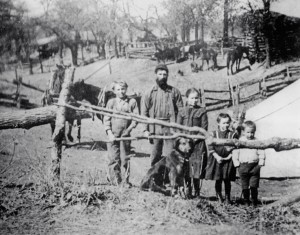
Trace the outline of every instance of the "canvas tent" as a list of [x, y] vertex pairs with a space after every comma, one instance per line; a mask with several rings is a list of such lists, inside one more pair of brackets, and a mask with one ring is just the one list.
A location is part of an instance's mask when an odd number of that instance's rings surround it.
[[[246, 120], [251, 120], [255, 121], [257, 128], [256, 137], [261, 140], [274, 137], [291, 138], [300, 138], [300, 79], [257, 105], [246, 112]], [[267, 177], [265, 178], [274, 177], [278, 178], [285, 177], [300, 177], [300, 149], [278, 152], [276, 152], [272, 149], [265, 150], [266, 158], [266, 165], [262, 168], [261, 177]]]

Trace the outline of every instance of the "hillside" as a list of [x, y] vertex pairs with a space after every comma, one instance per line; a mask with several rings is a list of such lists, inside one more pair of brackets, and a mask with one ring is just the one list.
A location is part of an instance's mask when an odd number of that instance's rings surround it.
[[[62, 161], [62, 187], [55, 188], [49, 180], [49, 173], [51, 144], [50, 125], [39, 126], [26, 130], [16, 129], [0, 131], [0, 171], [8, 166], [7, 170], [0, 175], [1, 190], [0, 197], [0, 234], [167, 234], [254, 234], [259, 233], [276, 234], [299, 232], [299, 204], [276, 211], [257, 208], [248, 208], [243, 205], [237, 204], [241, 195], [239, 180], [232, 184], [232, 198], [237, 203], [231, 206], [218, 204], [214, 198], [214, 181], [204, 181], [201, 190], [201, 199], [184, 200], [179, 198], [166, 197], [158, 193], [140, 191], [139, 184], [150, 165], [150, 145], [146, 140], [132, 142], [136, 154], [131, 160], [131, 174], [132, 190], [108, 185], [106, 180], [107, 154], [105, 143], [107, 138], [100, 120], [83, 119], [82, 124], [82, 140], [86, 145], [75, 148], [64, 149]], [[154, 84], [154, 69], [157, 62], [149, 60], [111, 59], [112, 75], [107, 66], [85, 81], [99, 87], [110, 86], [112, 81], [121, 79], [127, 81], [130, 93], [142, 93]], [[184, 94], [187, 88], [228, 89], [226, 68], [215, 72], [209, 71], [191, 73], [190, 60], [179, 64], [169, 64], [170, 73], [169, 83], [177, 87]], [[278, 181], [262, 180], [259, 195], [264, 203], [296, 190], [299, 185], [299, 180]], [[267, 71], [259, 64], [254, 64], [251, 71], [246, 69], [230, 78], [236, 82], [247, 81], [279, 70], [288, 64], [278, 65]], [[108, 62], [102, 60], [86, 66], [76, 68], [75, 80], [86, 78]], [[24, 75], [23, 81], [44, 89], [51, 73], [37, 73], [31, 76]], [[23, 87], [23, 91], [32, 103], [40, 104], [41, 93]], [[16, 89], [13, 85], [0, 81], [0, 92], [12, 93]], [[216, 127], [216, 116], [220, 111], [209, 112], [209, 131]], [[15, 73], [7, 72], [1, 75], [3, 79], [12, 80]], [[13, 112], [17, 108], [0, 106], [0, 111]], [[260, 100], [246, 103], [249, 108]], [[139, 127], [133, 131], [132, 135], [140, 134]], [[225, 62], [219, 56], [219, 65], [224, 66]], [[184, 71], [184, 77], [177, 74], [178, 69]], [[247, 66], [247, 61], [242, 61], [241, 68]]]

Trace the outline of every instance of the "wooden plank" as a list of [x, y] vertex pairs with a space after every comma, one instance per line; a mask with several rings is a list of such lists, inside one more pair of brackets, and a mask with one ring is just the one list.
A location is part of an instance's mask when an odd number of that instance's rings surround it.
[[261, 80], [261, 78], [256, 78], [258, 79], [255, 79], [241, 83], [239, 84], [240, 88], [241, 89], [245, 87], [253, 85], [260, 82]]
[[204, 92], [211, 93], [230, 93], [230, 91], [228, 90], [212, 90], [204, 89]]
[[211, 100], [224, 101], [224, 102], [227, 101], [231, 101], [231, 99], [223, 99], [211, 97], [206, 97], [207, 100]]

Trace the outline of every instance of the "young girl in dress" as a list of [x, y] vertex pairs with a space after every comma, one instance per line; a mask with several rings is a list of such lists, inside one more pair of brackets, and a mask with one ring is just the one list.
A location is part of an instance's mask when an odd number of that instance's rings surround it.
[[[209, 146], [209, 155], [207, 165], [206, 174], [205, 178], [209, 180], [215, 180], [215, 187], [216, 195], [219, 201], [222, 202], [224, 201], [222, 194], [222, 182], [224, 182], [225, 188], [225, 199], [226, 203], [231, 203], [230, 197], [231, 187], [231, 181], [235, 181], [236, 175], [236, 171], [232, 159], [232, 153], [233, 147], [221, 146]], [[220, 113], [217, 119], [218, 126], [218, 130], [213, 132], [212, 134], [214, 138], [229, 139], [233, 138], [233, 132], [229, 129], [231, 121], [231, 117], [225, 113]]]
[[[186, 105], [179, 112], [177, 118], [177, 123], [183, 125], [191, 127], [195, 126], [200, 127], [206, 130], [208, 129], [208, 121], [206, 109], [202, 107], [198, 106], [200, 95], [198, 89], [192, 88], [187, 90], [186, 94], [187, 100]], [[195, 195], [193, 196], [199, 196], [200, 192], [200, 179], [203, 179], [205, 176], [205, 171], [207, 159], [207, 151], [205, 143], [203, 140], [196, 140], [195, 143], [194, 150], [189, 160], [189, 171], [190, 177], [193, 182]], [[189, 133], [192, 134], [197, 134], [195, 133]], [[188, 183], [191, 184], [191, 182]]]

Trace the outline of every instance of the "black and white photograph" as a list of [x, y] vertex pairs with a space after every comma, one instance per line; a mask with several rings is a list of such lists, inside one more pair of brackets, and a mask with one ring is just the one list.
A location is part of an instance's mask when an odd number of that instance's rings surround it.
[[19, 0], [0, 0], [0, 234], [114, 234], [179, 234], [220, 234], [224, 235], [281, 234], [300, 234], [300, 0]]

